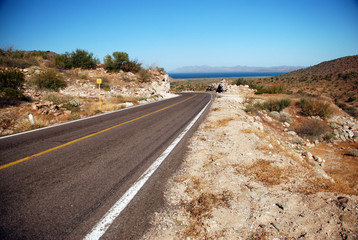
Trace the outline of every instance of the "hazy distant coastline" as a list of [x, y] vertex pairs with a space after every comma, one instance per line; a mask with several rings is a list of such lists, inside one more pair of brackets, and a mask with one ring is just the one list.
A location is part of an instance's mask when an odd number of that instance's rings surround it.
[[256, 67], [244, 66], [222, 67], [215, 67], [204, 65], [200, 66], [186, 66], [174, 69], [168, 72], [173, 73], [217, 73], [238, 72], [289, 72], [294, 71], [305, 67], [300, 66], [285, 66], [263, 67]]
[[171, 78], [176, 79], [189, 79], [210, 78], [225, 78], [246, 77], [268, 77], [280, 75], [287, 73], [288, 72], [205, 72], [207, 73], [201, 72], [181, 73], [175, 73], [171, 72], [169, 73], [168, 73]]

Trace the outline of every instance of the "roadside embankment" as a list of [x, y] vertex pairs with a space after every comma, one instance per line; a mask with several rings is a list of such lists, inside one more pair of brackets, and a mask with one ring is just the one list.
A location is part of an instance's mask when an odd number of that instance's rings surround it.
[[[234, 86], [226, 93], [218, 94], [209, 114], [190, 141], [189, 150], [181, 168], [168, 184], [165, 195], [166, 207], [155, 214], [152, 222], [153, 226], [142, 239], [344, 239], [358, 239], [358, 184], [356, 179], [352, 182], [339, 175], [339, 169], [343, 168], [354, 177], [358, 166], [357, 159], [350, 155], [350, 161], [337, 156], [338, 152], [333, 152], [331, 156], [325, 156], [326, 161], [317, 161], [322, 158], [318, 149], [324, 145], [292, 141], [296, 136], [282, 130], [278, 133], [274, 120], [266, 121], [267, 117], [253, 116], [245, 112], [244, 100], [252, 95], [253, 91], [243, 86]], [[342, 148], [338, 143], [327, 148]]]

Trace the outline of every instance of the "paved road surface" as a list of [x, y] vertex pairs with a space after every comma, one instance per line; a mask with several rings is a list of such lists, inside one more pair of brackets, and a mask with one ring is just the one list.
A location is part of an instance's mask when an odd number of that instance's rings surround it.
[[[160, 155], [212, 98], [209, 94], [197, 94], [187, 93], [178, 97], [117, 112], [25, 134], [0, 139], [0, 239], [82, 239], [123, 194]], [[107, 239], [136, 239], [142, 235], [149, 223], [150, 214], [163, 204], [162, 193], [166, 181], [179, 165], [185, 151], [186, 137], [169, 156], [137, 195], [106, 232], [103, 237]]]

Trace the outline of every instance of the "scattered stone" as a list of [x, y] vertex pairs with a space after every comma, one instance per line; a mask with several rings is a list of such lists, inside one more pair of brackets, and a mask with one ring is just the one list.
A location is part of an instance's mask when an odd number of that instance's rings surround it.
[[358, 157], [358, 149], [351, 149], [349, 154], [354, 157]]
[[297, 137], [293, 137], [291, 140], [291, 143], [296, 144], [300, 144], [300, 145], [304, 144], [305, 141], [300, 137], [296, 136]]
[[277, 120], [281, 119], [280, 118], [280, 113], [276, 111], [273, 111], [269, 113], [271, 117], [272, 117]]

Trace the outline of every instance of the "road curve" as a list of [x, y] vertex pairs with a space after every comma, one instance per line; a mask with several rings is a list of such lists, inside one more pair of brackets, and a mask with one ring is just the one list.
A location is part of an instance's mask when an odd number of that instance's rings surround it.
[[[0, 239], [82, 239], [114, 204], [161, 154], [192, 120], [211, 100], [211, 95], [203, 93], [186, 93], [178, 97], [154, 103], [136, 107], [45, 129], [0, 139]], [[159, 168], [125, 210], [107, 231], [104, 237], [108, 239], [137, 239], [148, 225], [148, 215], [162, 203], [161, 194], [164, 183], [180, 164], [184, 145], [180, 145]]]

